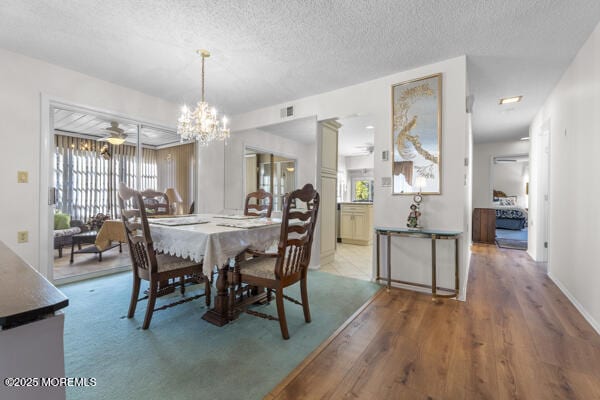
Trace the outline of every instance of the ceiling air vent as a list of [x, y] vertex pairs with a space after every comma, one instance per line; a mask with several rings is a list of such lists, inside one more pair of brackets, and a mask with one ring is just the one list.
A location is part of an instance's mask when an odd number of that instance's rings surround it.
[[281, 118], [285, 118], [290, 117], [294, 115], [294, 110], [293, 106], [290, 106], [283, 108], [280, 110], [280, 114]]

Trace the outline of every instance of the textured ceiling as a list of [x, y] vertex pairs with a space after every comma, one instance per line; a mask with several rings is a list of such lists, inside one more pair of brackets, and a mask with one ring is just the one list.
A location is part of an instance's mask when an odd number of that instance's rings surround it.
[[[600, 0], [449, 0], [445, 1], [427, 0], [288, 0], [275, 3], [271, 0], [237, 1], [182, 0], [178, 1], [134, 0], [74, 1], [4, 0], [0, 3], [0, 47], [41, 59], [179, 103], [196, 101], [199, 94], [199, 60], [193, 50], [206, 47], [214, 54], [207, 62], [207, 99], [230, 115], [346, 86], [411, 68], [465, 54], [468, 58], [470, 88], [475, 97], [473, 124], [476, 141], [522, 136], [535, 112], [600, 19]], [[510, 111], [496, 105], [499, 97], [524, 94], [523, 102]]]

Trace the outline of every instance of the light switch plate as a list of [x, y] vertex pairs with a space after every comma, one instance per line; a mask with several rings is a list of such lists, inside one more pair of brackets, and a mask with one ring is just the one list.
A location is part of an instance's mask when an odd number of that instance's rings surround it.
[[20, 183], [28, 183], [28, 172], [26, 171], [18, 171], [17, 176], [17, 182]]
[[391, 177], [382, 177], [381, 180], [381, 186], [384, 187], [390, 187], [392, 183], [391, 181]]
[[17, 243], [27, 243], [28, 241], [28, 231], [18, 231], [17, 236]]

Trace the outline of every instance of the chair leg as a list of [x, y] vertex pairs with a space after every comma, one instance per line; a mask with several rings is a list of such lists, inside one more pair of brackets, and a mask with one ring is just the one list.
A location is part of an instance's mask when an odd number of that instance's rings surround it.
[[279, 288], [281, 289], [276, 290], [276, 302], [279, 321], [281, 331], [282, 335], [285, 340], [289, 339], [289, 334], [287, 324], [284, 307], [283, 288]]
[[267, 302], [271, 302], [272, 298], [272, 289], [268, 288], [267, 287], [266, 292], [267, 290], [266, 297]]
[[140, 283], [141, 279], [138, 277], [134, 276], [133, 281], [133, 285], [132, 292], [129, 309], [127, 317], [131, 319], [134, 315], [136, 308], [139, 296], [140, 287]]
[[180, 290], [182, 297], [185, 293], [185, 275], [183, 275], [180, 277], [180, 281], [181, 287], [180, 285]]
[[141, 329], [148, 329], [150, 324], [154, 309], [158, 290], [158, 282], [152, 279], [150, 281], [150, 290], [148, 296], [149, 296], [148, 301], [144, 322]]
[[311, 323], [311, 318], [308, 300], [307, 287], [307, 278], [303, 278], [300, 283], [301, 287], [301, 297], [303, 309], [305, 320], [307, 323]]

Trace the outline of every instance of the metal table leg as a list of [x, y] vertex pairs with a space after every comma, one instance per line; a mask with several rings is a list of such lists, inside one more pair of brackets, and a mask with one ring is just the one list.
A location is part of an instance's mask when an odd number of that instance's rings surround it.
[[437, 256], [436, 255], [436, 235], [432, 235], [431, 237], [431, 241], [432, 269], [432, 300], [435, 300], [437, 295], [437, 283], [436, 260]]
[[387, 291], [389, 292], [391, 288], [391, 235], [387, 235]]

